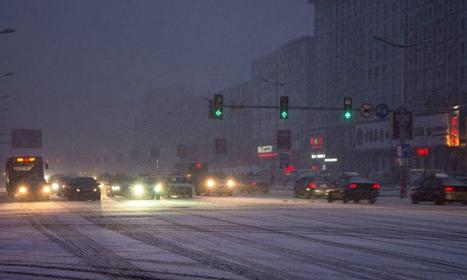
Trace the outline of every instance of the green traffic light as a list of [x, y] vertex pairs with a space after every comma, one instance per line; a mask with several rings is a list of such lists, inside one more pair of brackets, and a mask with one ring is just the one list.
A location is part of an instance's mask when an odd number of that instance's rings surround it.
[[352, 119], [352, 113], [348, 111], [344, 113], [344, 119], [348, 120]]
[[284, 112], [281, 112], [280, 117], [281, 115], [281, 119], [287, 119], [288, 117], [288, 113], [286, 111], [282, 111]]
[[219, 117], [222, 115], [222, 112], [219, 110], [216, 110], [215, 114], [218, 118]]

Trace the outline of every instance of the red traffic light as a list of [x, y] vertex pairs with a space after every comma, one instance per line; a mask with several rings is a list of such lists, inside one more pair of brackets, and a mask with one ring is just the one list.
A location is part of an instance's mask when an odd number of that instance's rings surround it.
[[417, 148], [417, 155], [420, 156], [425, 156], [429, 155], [429, 149], [426, 147], [421, 147]]
[[283, 169], [284, 171], [284, 173], [289, 174], [295, 171], [295, 167], [293, 165], [289, 165]]

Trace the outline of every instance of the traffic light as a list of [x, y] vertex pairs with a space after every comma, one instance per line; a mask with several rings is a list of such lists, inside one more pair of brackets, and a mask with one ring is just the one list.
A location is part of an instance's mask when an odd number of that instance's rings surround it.
[[215, 96], [214, 94], [213, 106], [213, 110], [214, 118], [217, 119], [223, 119], [223, 95], [221, 94], [216, 94]]
[[280, 119], [288, 119], [289, 114], [288, 113], [288, 109], [289, 97], [287, 96], [281, 96], [280, 99]]
[[352, 98], [350, 97], [344, 97], [344, 120], [350, 121], [350, 119], [351, 121], [353, 116], [352, 105]]

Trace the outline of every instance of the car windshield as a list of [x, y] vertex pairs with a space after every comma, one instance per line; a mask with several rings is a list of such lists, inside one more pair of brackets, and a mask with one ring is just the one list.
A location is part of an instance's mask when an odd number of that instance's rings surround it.
[[178, 177], [168, 177], [164, 178], [164, 181], [168, 183], [186, 183], [189, 181], [184, 177], [176, 176]]
[[96, 180], [95, 180], [92, 178], [84, 177], [80, 177], [82, 178], [75, 178], [71, 180], [71, 184], [73, 185], [84, 186], [96, 186], [97, 184]]

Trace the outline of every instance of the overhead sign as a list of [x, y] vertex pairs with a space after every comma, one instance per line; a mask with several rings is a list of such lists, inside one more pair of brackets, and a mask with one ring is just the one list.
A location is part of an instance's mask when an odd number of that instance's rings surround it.
[[402, 145], [398, 145], [397, 148], [397, 156], [400, 158], [406, 159], [411, 157], [411, 148], [410, 144], [404, 144]]
[[375, 108], [375, 115], [379, 118], [383, 118], [387, 117], [390, 111], [389, 112], [389, 108], [386, 104], [382, 103], [380, 104], [378, 104]]
[[360, 116], [364, 118], [369, 118], [373, 117], [374, 113], [374, 107], [372, 105], [368, 103], [365, 103], [361, 105], [360, 110]]
[[291, 130], [278, 130], [277, 133], [277, 149], [280, 150], [290, 150], [291, 148]]
[[[423, 115], [413, 115], [413, 139], [406, 139], [407, 142], [415, 146], [423, 146], [427, 147], [441, 145], [448, 145], [449, 141], [449, 128], [450, 122], [448, 113], [437, 113], [439, 114]], [[393, 140], [392, 135], [392, 120], [384, 120], [358, 124], [355, 127], [355, 147], [360, 150], [369, 149], [379, 149], [395, 147], [399, 140]]]
[[327, 156], [324, 154], [311, 154], [311, 158], [314, 159], [323, 159]]
[[12, 129], [11, 132], [11, 147], [14, 148], [41, 148], [42, 146], [42, 131], [37, 129]]
[[258, 146], [257, 151], [258, 154], [271, 153], [273, 151], [273, 147], [272, 145], [269, 145], [265, 146]]
[[[405, 131], [404, 129], [406, 139], [412, 139], [413, 135], [413, 114], [410, 112], [405, 112], [404, 115], [404, 125]], [[397, 112], [393, 113], [393, 139], [399, 139], [400, 137], [400, 126], [401, 114], [400, 112]]]
[[323, 135], [315, 135], [310, 137], [310, 144], [312, 149], [319, 149], [323, 148], [324, 140], [324, 139]]

